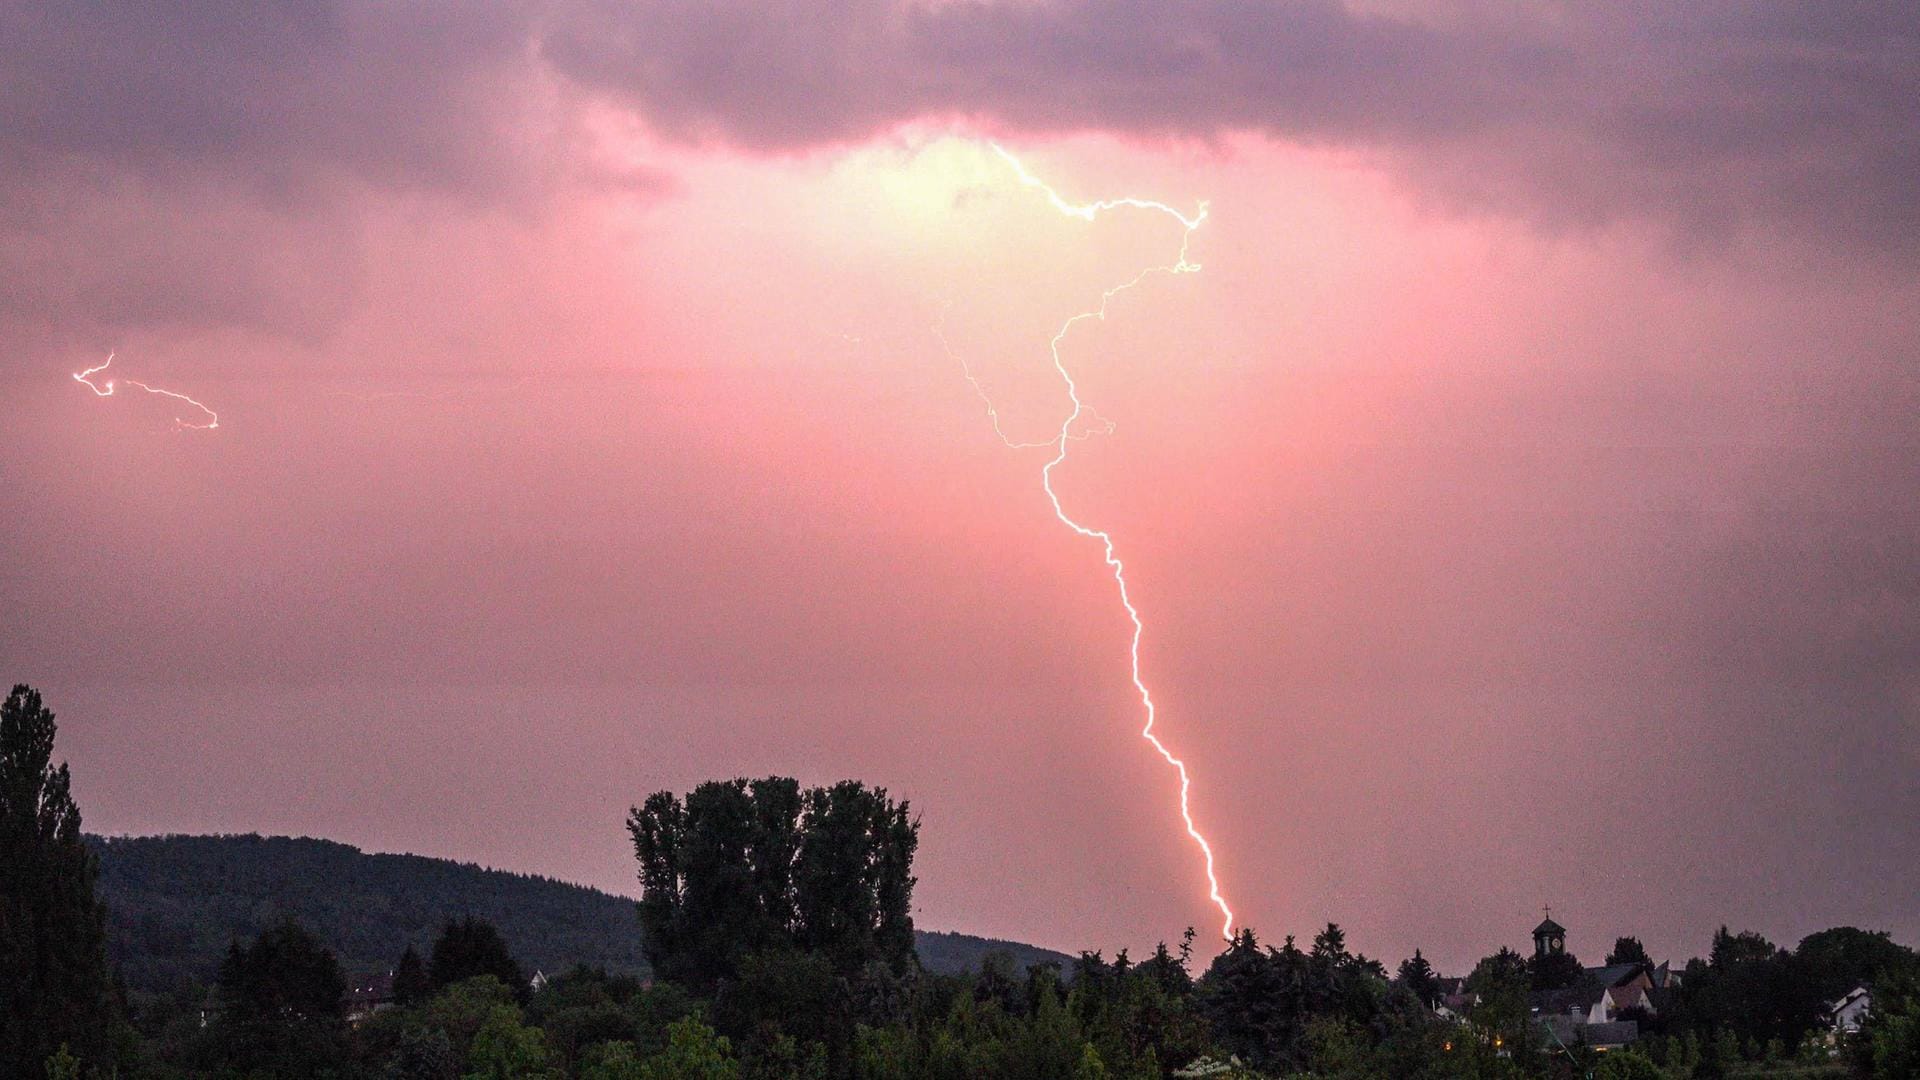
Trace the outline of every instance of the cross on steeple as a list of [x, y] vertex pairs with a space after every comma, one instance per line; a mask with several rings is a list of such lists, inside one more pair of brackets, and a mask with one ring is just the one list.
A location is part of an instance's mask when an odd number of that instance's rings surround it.
[[1535, 955], [1542, 958], [1564, 952], [1565, 944], [1565, 929], [1551, 919], [1551, 905], [1543, 905], [1543, 912], [1547, 918], [1533, 931]]

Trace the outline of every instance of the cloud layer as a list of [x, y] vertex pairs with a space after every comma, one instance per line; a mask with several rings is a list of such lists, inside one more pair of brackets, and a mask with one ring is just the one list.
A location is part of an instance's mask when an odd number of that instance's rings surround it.
[[[1007, 133], [1125, 132], [1145, 138], [1213, 139], [1237, 130], [1363, 154], [1391, 167], [1429, 197], [1564, 227], [1652, 217], [1684, 236], [1767, 245], [1784, 241], [1836, 260], [1891, 257], [1911, 269], [1920, 225], [1920, 13], [1905, 5], [1612, 4], [1353, 8], [1326, 0], [1295, 2], [836, 3], [616, 3], [609, 0], [407, 5], [312, 0], [288, 5], [159, 3], [121, 12], [78, 3], [14, 6], [0, 20], [0, 189], [5, 193], [3, 319], [43, 330], [114, 313], [120, 324], [252, 323], [300, 333], [325, 326], [337, 306], [319, 281], [355, 278], [357, 202], [368, 190], [535, 205], [559, 183], [597, 180], [582, 115], [597, 102], [627, 111], [660, 135], [775, 152], [858, 142], [911, 121], [953, 119]], [[205, 296], [160, 286], [156, 266], [200, 267]], [[149, 249], [152, 265], [125, 265], [115, 247]]]

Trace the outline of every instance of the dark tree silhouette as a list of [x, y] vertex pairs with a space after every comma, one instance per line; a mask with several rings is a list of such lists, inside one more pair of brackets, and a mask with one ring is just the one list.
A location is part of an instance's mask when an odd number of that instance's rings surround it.
[[736, 973], [747, 956], [790, 951], [820, 953], [839, 974], [852, 974], [877, 961], [898, 973], [914, 966], [911, 865], [919, 832], [906, 803], [892, 803], [884, 790], [849, 781], [803, 792], [792, 778], [703, 783], [682, 801], [671, 792], [657, 792], [631, 812], [628, 824], [639, 866], [644, 946], [657, 976], [705, 994]]
[[1643, 945], [1637, 937], [1625, 936], [1617, 938], [1613, 948], [1606, 957], [1605, 963], [1610, 966], [1631, 963], [1637, 963], [1652, 967], [1652, 962]]
[[1876, 988], [1881, 982], [1903, 975], [1920, 976], [1920, 955], [1892, 941], [1890, 934], [1883, 931], [1868, 931], [1852, 927], [1835, 927], [1809, 935], [1800, 942], [1794, 953], [1794, 964], [1809, 993], [1816, 1000], [1828, 1003], [1861, 984]]
[[1380, 1020], [1388, 986], [1378, 963], [1348, 952], [1343, 931], [1332, 923], [1315, 936], [1310, 953], [1301, 951], [1290, 936], [1279, 949], [1259, 947], [1252, 930], [1240, 930], [1200, 980], [1197, 995], [1201, 1014], [1209, 1023], [1217, 1046], [1264, 1071], [1287, 1072], [1309, 1069], [1315, 1024], [1323, 1021], [1341, 1030], [1373, 1029]]
[[218, 1012], [208, 1034], [216, 1064], [241, 1073], [256, 1072], [285, 1077], [313, 1076], [329, 1071], [340, 1059], [342, 1043], [342, 1006], [347, 984], [333, 953], [309, 932], [290, 919], [262, 933], [249, 947], [234, 942], [218, 976]]
[[1570, 951], [1537, 953], [1526, 961], [1526, 967], [1532, 989], [1536, 991], [1547, 991], [1569, 988], [1579, 984], [1584, 977], [1584, 969], [1579, 959]]
[[1724, 1033], [1736, 1045], [1763, 1045], [1776, 1038], [1791, 1047], [1822, 1023], [1824, 1006], [1790, 953], [1778, 948], [1757, 932], [1730, 933], [1724, 925], [1715, 933], [1707, 962], [1692, 961], [1668, 1019], [1673, 1030], [1691, 1030], [1702, 1039], [1717, 1039]]
[[1170, 952], [1164, 942], [1157, 944], [1154, 954], [1141, 964], [1140, 968], [1160, 991], [1166, 994], [1183, 997], [1192, 991], [1192, 982], [1189, 971], [1190, 943], [1194, 932], [1190, 927], [1186, 932], [1186, 940], [1177, 954]]
[[469, 916], [446, 923], [432, 950], [428, 968], [429, 983], [436, 989], [482, 975], [492, 975], [524, 1002], [528, 992], [527, 980], [500, 933], [491, 923], [477, 917]]
[[1439, 986], [1439, 978], [1420, 950], [1416, 949], [1412, 957], [1402, 962], [1398, 969], [1398, 980], [1401, 986], [1413, 994], [1423, 1004], [1431, 1007], [1437, 997]]
[[35, 690], [18, 684], [0, 706], [0, 1076], [43, 1077], [46, 1059], [64, 1045], [85, 1065], [105, 1065], [117, 1019], [105, 951], [104, 910], [95, 897], [95, 864], [81, 837], [81, 814], [70, 793], [69, 767], [51, 765], [57, 724]]
[[423, 961], [412, 945], [408, 945], [394, 968], [392, 991], [395, 1004], [403, 1007], [418, 1003], [426, 999], [432, 991], [432, 983]]

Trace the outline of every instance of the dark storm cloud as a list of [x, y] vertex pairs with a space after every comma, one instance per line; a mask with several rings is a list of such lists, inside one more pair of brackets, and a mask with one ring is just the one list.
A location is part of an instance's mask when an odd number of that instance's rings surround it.
[[[1090, 129], [1201, 139], [1234, 128], [1373, 153], [1432, 196], [1562, 226], [1647, 215], [1693, 235], [1786, 237], [1839, 254], [1914, 254], [1920, 218], [1920, 9], [1909, 5], [1608, 4], [1495, 9], [1471, 4], [1361, 12], [1324, 0], [1279, 4], [1118, 2], [891, 4], [609, 2], [373, 4], [307, 0], [284, 4], [203, 3], [11, 5], [0, 19], [0, 237], [8, 286], [0, 295], [0, 321], [55, 332], [82, 324], [252, 324], [286, 333], [325, 329], [355, 279], [355, 224], [368, 192], [421, 191], [466, 198], [536, 197], [556, 175], [589, 176], [570, 137], [582, 90], [636, 110], [664, 133], [773, 151], [862, 138], [914, 117], [962, 116], [1004, 129], [1055, 132]], [[198, 269], [204, 288], [159, 280], [170, 266]]]
[[0, 112], [0, 136], [13, 156], [74, 155], [112, 164], [115, 170], [163, 175], [183, 168], [250, 177], [262, 186], [296, 190], [316, 171], [329, 177], [347, 174], [394, 185], [480, 185], [511, 170], [514, 153], [526, 148], [516, 119], [525, 106], [504, 94], [527, 55], [527, 27], [517, 5], [380, 5], [306, 0], [286, 4], [202, 3], [18, 5], [0, 26], [0, 67], [9, 88]]
[[309, 1], [283, 4], [205, 3], [9, 5], [0, 18], [0, 324], [24, 334], [97, 336], [135, 326], [250, 326], [293, 335], [324, 331], [342, 309], [360, 272], [359, 225], [369, 190], [408, 190], [490, 200], [526, 187], [544, 170], [550, 119], [533, 88], [526, 25], [514, 6], [361, 5]]
[[616, 4], [585, 2], [556, 9], [544, 51], [560, 71], [642, 108], [670, 130], [773, 148], [858, 137], [914, 116], [958, 113], [1013, 127], [1047, 130], [1099, 129], [1191, 137], [1249, 128], [1294, 140], [1369, 148], [1399, 160], [1415, 179], [1459, 198], [1524, 210], [1554, 221], [1649, 213], [1693, 228], [1776, 227], [1908, 250], [1920, 221], [1920, 10], [1909, 6], [1623, 4], [1556, 7], [1496, 16], [1476, 7], [1419, 19], [1358, 14], [1326, 0], [1284, 4], [1104, 2], [898, 6], [890, 4]]

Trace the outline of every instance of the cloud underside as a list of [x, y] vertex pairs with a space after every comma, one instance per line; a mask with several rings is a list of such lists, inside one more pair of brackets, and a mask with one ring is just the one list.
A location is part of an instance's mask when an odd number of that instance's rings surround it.
[[[171, 236], [190, 262], [236, 206], [260, 218], [267, 250], [286, 246], [288, 227], [264, 219], [337, 220], [359, 191], [424, 189], [484, 200], [536, 198], [560, 182], [607, 179], [581, 164], [580, 110], [590, 103], [627, 109], [660, 135], [772, 152], [859, 141], [913, 120], [954, 118], [1009, 133], [1111, 132], [1140, 137], [1209, 138], [1232, 130], [1370, 153], [1426, 195], [1558, 226], [1650, 217], [1686, 236], [1762, 235], [1853, 254], [1910, 258], [1920, 222], [1920, 10], [1909, 6], [1626, 4], [1356, 11], [1336, 3], [839, 3], [630, 3], [607, 0], [397, 6], [318, 0], [282, 5], [187, 3], [112, 10], [77, 4], [18, 6], [0, 17], [0, 173], [10, 277], [58, 283], [14, 286], [0, 303], [56, 321], [115, 291], [81, 243], [108, 226]], [[222, 317], [303, 326], [314, 312], [273, 310], [271, 288], [212, 302]]]

